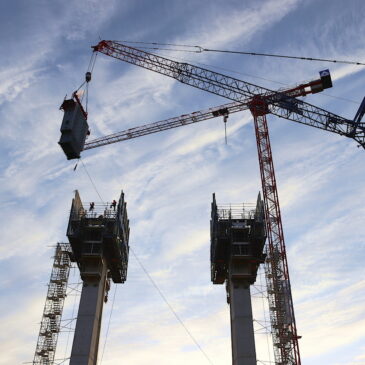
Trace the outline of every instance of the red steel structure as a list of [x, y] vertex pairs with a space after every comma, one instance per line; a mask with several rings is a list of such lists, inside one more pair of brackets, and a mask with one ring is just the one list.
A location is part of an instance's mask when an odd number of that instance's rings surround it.
[[254, 119], [264, 201], [268, 243], [266, 247], [267, 258], [265, 264], [271, 324], [274, 345], [275, 363], [279, 365], [301, 365], [295, 320], [289, 275], [276, 181], [266, 116], [270, 113], [293, 121], [329, 131], [352, 138], [365, 148], [365, 125], [359, 121], [356, 123], [297, 99], [295, 97], [319, 92], [332, 85], [329, 74], [324, 72], [320, 79], [285, 90], [274, 91], [202, 68], [185, 63], [180, 63], [113, 41], [101, 41], [93, 50], [176, 79], [181, 82], [232, 100], [235, 102], [205, 110], [133, 128], [85, 143], [84, 151], [104, 145], [130, 139], [197, 122], [243, 110], [250, 109]]
[[267, 121], [265, 111], [266, 108], [264, 100], [257, 99], [249, 105], [254, 118], [255, 129], [260, 171], [264, 201], [264, 208], [268, 243], [266, 247], [265, 273], [267, 286], [267, 292], [269, 303], [270, 320], [271, 324], [276, 364], [301, 364], [297, 332], [293, 304], [286, 251], [276, 180]]

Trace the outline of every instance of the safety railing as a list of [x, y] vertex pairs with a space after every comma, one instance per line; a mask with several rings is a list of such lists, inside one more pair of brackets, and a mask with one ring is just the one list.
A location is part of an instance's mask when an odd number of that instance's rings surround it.
[[81, 208], [77, 211], [72, 211], [72, 220], [79, 220], [83, 218], [102, 218], [115, 219], [117, 214], [117, 205], [112, 203], [97, 203], [91, 202], [89, 203], [84, 203], [83, 206], [85, 208]]
[[247, 203], [246, 204], [224, 205], [219, 205], [217, 211], [219, 220], [220, 219], [254, 219], [255, 215], [255, 211], [256, 205]]

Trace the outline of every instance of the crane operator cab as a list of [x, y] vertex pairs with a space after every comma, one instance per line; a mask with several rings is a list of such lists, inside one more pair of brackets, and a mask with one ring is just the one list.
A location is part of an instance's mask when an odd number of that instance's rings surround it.
[[60, 108], [64, 111], [64, 115], [60, 130], [61, 132], [61, 137], [58, 143], [63, 150], [68, 160], [80, 158], [80, 152], [83, 150], [86, 138], [90, 134], [87, 119], [87, 115], [76, 93], [74, 93], [72, 99], [65, 99]]

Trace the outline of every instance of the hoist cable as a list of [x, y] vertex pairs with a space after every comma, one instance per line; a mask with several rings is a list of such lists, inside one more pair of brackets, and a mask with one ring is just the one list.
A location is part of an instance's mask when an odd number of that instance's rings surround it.
[[196, 339], [189, 330], [175, 310], [173, 308], [161, 290], [155, 282], [152, 277], [139, 259], [132, 248], [131, 247], [129, 248], [139, 265], [142, 269], [161, 297], [175, 317], [182, 326], [188, 335], [192, 340], [205, 357], [209, 363], [213, 365], [213, 363]]
[[[76, 307], [76, 301], [79, 296], [80, 295], [76, 295], [75, 294], [72, 308], [72, 312], [71, 317], [73, 321], [74, 319], [74, 315]], [[66, 356], [68, 349], [69, 341], [71, 332], [68, 332], [67, 339], [66, 343], [65, 348], [64, 358], [66, 358]], [[74, 332], [75, 328], [75, 326], [73, 330]], [[73, 273], [75, 272], [74, 270]], [[69, 283], [68, 285], [70, 285]]]
[[[274, 83], [279, 85], [286, 86], [286, 84], [276, 80], [273, 80], [259, 76], [255, 75], [248, 74], [218, 66], [194, 61], [193, 60], [185, 59], [177, 57], [170, 57], [172, 60], [188, 62], [207, 67], [240, 75], [253, 78], [262, 80]], [[359, 105], [362, 104], [358, 101], [352, 100], [347, 98], [336, 96], [325, 93], [322, 92], [320, 95], [337, 99]]]
[[88, 111], [88, 97], [89, 89], [89, 85], [87, 82], [86, 87], [86, 95], [85, 110], [87, 114]]
[[150, 50], [154, 50], [171, 51], [176, 52], [193, 53], [202, 53], [202, 51], [196, 50], [184, 50], [174, 49], [168, 48], [154, 47], [139, 46], [138, 49]]
[[324, 62], [339, 63], [357, 65], [361, 66], [365, 66], [365, 63], [360, 62], [356, 61], [340, 60], [331, 59], [319, 58], [310, 57], [294, 56], [276, 54], [262, 53], [249, 52], [241, 51], [221, 50], [213, 49], [207, 49], [203, 48], [203, 51], [210, 52], [223, 53], [238, 54], [245, 55], [260, 56], [273, 57], [280, 58], [295, 59], [309, 61], [319, 61]]
[[82, 81], [84, 82], [75, 90], [76, 93], [85, 85], [86, 81]]
[[[90, 60], [88, 68], [88, 73], [89, 71], [91, 75], [93, 73], [94, 67], [96, 62], [97, 52], [93, 52], [92, 56]], [[86, 101], [85, 106], [86, 114], [88, 111], [88, 106], [89, 88], [89, 81], [86, 81]]]
[[183, 44], [164, 43], [152, 42], [134, 41], [118, 40], [120, 41], [112, 41], [115, 42], [119, 43], [138, 44], [153, 45], [170, 46], [179, 47], [196, 48], [200, 46], [187, 45]]
[[[173, 308], [161, 290], [155, 282], [152, 277], [137, 256], [132, 248], [133, 247], [129, 247], [130, 252], [131, 252], [136, 260], [159, 294], [163, 300], [167, 305], [173, 314], [189, 336], [211, 365], [213, 365], [213, 363], [195, 338], [184, 323], [177, 313]], [[98, 191], [89, 173], [86, 168], [85, 164], [83, 162], [80, 158], [82, 164], [88, 176], [90, 181], [102, 202], [105, 204]], [[113, 308], [114, 302], [116, 292], [115, 290], [113, 301]], [[111, 311], [109, 319], [110, 324], [110, 320], [112, 312]], [[107, 334], [109, 330], [109, 323], [108, 325]], [[104, 348], [107, 341], [105, 339]], [[104, 354], [104, 349], [103, 352]]]
[[243, 51], [226, 50], [218, 49], [211, 49], [196, 45], [173, 44], [171, 43], [145, 42], [119, 41], [115, 41], [118, 42], [133, 44], [140, 44], [158, 46], [183, 47], [189, 48], [191, 49], [187, 50], [172, 48], [148, 47], [138, 47], [141, 48], [159, 50], [164, 50], [176, 52], [189, 52], [198, 53], [209, 52], [220, 53], [235, 54], [244, 55], [259, 56], [281, 58], [302, 60], [309, 61], [329, 62], [334, 63], [350, 64], [360, 66], [365, 66], [365, 63], [357, 61], [343, 60], [332, 59], [312, 57], [296, 56], [285, 55], [281, 54], [263, 53]]
[[105, 203], [102, 198], [95, 185], [93, 180], [90, 175], [83, 161], [80, 156], [80, 159], [79, 159], [81, 162], [90, 181], [94, 188], [94, 189], [99, 197], [102, 203], [105, 204]]
[[[80, 100], [82, 102], [85, 95], [86, 93], [86, 105], [85, 109], [87, 113], [88, 97], [88, 83], [85, 79], [80, 86], [75, 90], [75, 94], [76, 93], [86, 84], [85, 92], [81, 95]], [[96, 62], [97, 52], [93, 52], [89, 61], [88, 67], [87, 68], [87, 72], [88, 72], [92, 73]]]
[[[281, 85], [287, 85], [281, 82], [262, 77], [260, 76], [252, 75], [217, 66], [194, 61], [193, 60], [185, 59], [177, 57], [170, 57], [172, 60], [188, 62], [207, 67], [213, 68], [218, 70], [225, 71], [240, 75], [247, 76], [253, 78], [259, 79]], [[201, 48], [200, 46], [184, 45], [172, 44], [168, 43], [144, 42], [119, 41], [118, 41], [117, 42], [131, 43], [140, 44], [166, 45], [185, 47], [197, 47]], [[320, 93], [322, 95], [336, 99], [341, 100], [359, 105], [360, 105], [360, 102], [346, 98], [332, 95], [325, 93]], [[157, 50], [179, 51], [183, 51], [181, 50], [167, 49], [157, 48], [153, 48]], [[186, 51], [191, 52], [197, 53], [196, 51]], [[138, 47], [141, 48], [148, 48], [146, 47]], [[361, 65], [365, 65], [365, 64], [358, 63]], [[335, 61], [339, 63], [341, 61]], [[197, 52], [200, 53], [202, 52]]]
[[111, 309], [108, 322], [105, 338], [105, 339], [101, 356], [99, 363], [100, 364], [102, 364], [102, 362], [106, 346], [108, 336], [110, 327], [111, 319], [113, 313], [114, 305], [117, 289], [117, 285], [115, 285], [114, 293], [112, 303]]
[[[265, 301], [264, 297], [262, 297], [262, 308], [263, 312], [264, 320], [265, 323], [269, 322], [271, 327], [271, 320], [267, 321], [266, 314], [266, 310]], [[269, 335], [267, 332], [265, 338], [266, 336], [267, 351], [269, 359], [269, 363], [271, 363], [271, 356], [269, 340]], [[267, 294], [267, 285], [265, 281], [265, 287], [263, 284], [263, 275], [260, 275], [259, 278], [260, 284], [266, 293]], [[266, 294], [266, 300], [268, 300], [268, 298]], [[264, 271], [264, 273], [266, 279], [266, 274]], [[263, 270], [261, 266], [261, 271]], [[271, 332], [271, 328], [270, 329], [270, 334]], [[266, 303], [269, 304], [267, 301]]]
[[88, 72], [92, 72], [95, 65], [97, 54], [97, 52], [92, 52], [92, 56], [91, 56], [87, 70]]

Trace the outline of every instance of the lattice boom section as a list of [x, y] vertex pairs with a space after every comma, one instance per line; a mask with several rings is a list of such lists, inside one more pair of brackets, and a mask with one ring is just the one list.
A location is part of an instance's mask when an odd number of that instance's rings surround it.
[[69, 257], [70, 245], [65, 243], [58, 243], [56, 247], [54, 261], [46, 298], [35, 354], [33, 362], [33, 365], [51, 365], [54, 363], [54, 359], [61, 320], [63, 307], [65, 298], [71, 262]]
[[203, 68], [185, 63], [178, 62], [159, 56], [113, 41], [108, 41], [102, 40], [98, 45], [94, 46], [94, 50], [128, 63], [150, 70], [175, 79], [183, 83], [232, 100], [238, 102], [244, 103], [247, 98], [255, 97], [264, 98], [266, 106], [266, 113], [271, 113], [284, 118], [300, 123], [308, 125], [352, 138], [365, 148], [365, 122], [360, 122], [356, 125], [351, 121], [293, 97], [306, 94], [301, 93], [300, 88], [288, 89], [284, 89], [277, 92]]

